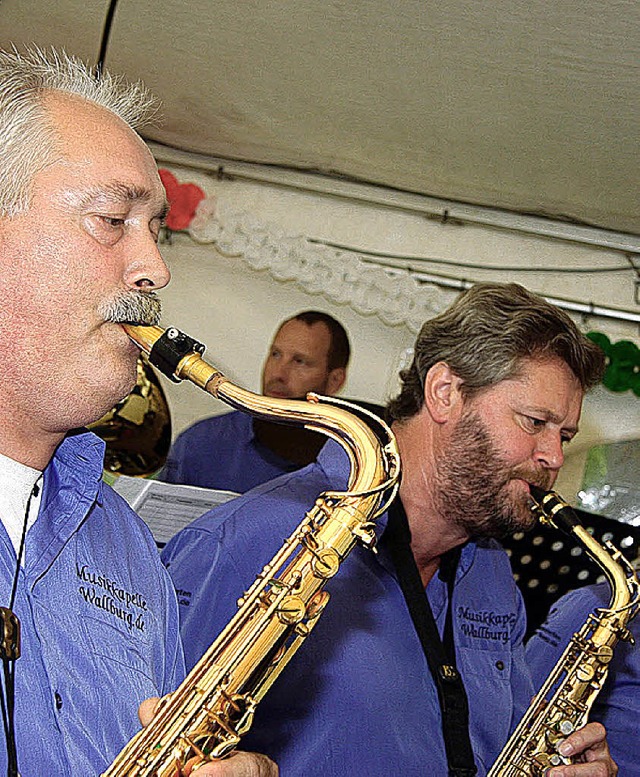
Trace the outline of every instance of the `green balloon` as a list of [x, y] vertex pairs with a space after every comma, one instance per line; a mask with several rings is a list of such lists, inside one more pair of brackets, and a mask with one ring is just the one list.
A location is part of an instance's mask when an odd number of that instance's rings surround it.
[[603, 379], [604, 385], [612, 391], [619, 392], [629, 390], [634, 386], [638, 368], [640, 364], [640, 350], [632, 341], [619, 341], [611, 346], [609, 353], [610, 362]]
[[595, 343], [608, 355], [611, 347], [611, 343], [607, 335], [599, 332], [594, 331], [587, 333], [586, 337], [593, 341]]
[[603, 350], [607, 358], [606, 363], [606, 368], [602, 383], [608, 389], [615, 392], [623, 392], [631, 389], [635, 395], [640, 397], [640, 348], [632, 341], [623, 340], [612, 344], [608, 336], [604, 333], [593, 331], [585, 335]]

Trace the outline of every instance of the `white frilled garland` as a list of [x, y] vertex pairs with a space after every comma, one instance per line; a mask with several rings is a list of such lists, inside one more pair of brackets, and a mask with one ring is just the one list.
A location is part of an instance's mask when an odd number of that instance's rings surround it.
[[193, 240], [202, 244], [214, 244], [221, 254], [240, 259], [254, 270], [266, 270], [278, 281], [296, 283], [309, 294], [322, 294], [336, 303], [348, 305], [362, 315], [377, 315], [387, 325], [406, 325], [412, 333], [417, 333], [424, 321], [445, 309], [453, 299], [451, 293], [430, 284], [422, 283], [405, 271], [373, 265], [362, 260], [356, 255], [313, 243], [301, 236], [291, 237], [277, 227], [260, 222], [247, 212], [225, 212], [223, 218], [210, 200], [206, 199], [200, 203], [188, 231]]

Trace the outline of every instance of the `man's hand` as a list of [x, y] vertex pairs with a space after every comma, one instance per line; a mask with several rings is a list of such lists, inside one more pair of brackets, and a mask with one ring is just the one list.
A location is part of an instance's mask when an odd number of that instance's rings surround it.
[[139, 707], [138, 714], [141, 723], [143, 727], [146, 727], [151, 721], [160, 701], [159, 697], [152, 697], [142, 702]]
[[[279, 771], [277, 765], [267, 757], [259, 754], [242, 752], [234, 752], [228, 758], [216, 761], [209, 762], [200, 766], [193, 774], [198, 777], [278, 777]], [[138, 713], [143, 726], [148, 725], [152, 719], [159, 702], [159, 698], [151, 698], [146, 700], [140, 705]], [[191, 774], [194, 763], [187, 763], [184, 772], [185, 776]]]
[[565, 739], [558, 747], [558, 751], [565, 756], [572, 756], [577, 762], [571, 765], [555, 767], [548, 771], [548, 777], [615, 777], [618, 773], [618, 768], [611, 756], [607, 742], [605, 728], [599, 723], [594, 722], [588, 724]]
[[229, 777], [278, 777], [278, 766], [265, 756], [253, 753], [236, 752], [225, 759], [204, 764], [193, 773], [193, 777]]

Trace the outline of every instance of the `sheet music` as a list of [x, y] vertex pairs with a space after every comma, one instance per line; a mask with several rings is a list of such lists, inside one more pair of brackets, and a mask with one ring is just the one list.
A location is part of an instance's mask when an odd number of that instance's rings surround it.
[[159, 548], [163, 547], [176, 533], [208, 510], [237, 496], [235, 492], [216, 490], [179, 484], [172, 484], [159, 481], [120, 475], [112, 486], [130, 505], [148, 525]]

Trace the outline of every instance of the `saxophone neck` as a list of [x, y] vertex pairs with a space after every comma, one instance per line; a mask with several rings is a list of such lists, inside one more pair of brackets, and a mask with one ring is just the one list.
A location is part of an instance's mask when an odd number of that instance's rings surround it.
[[[228, 405], [261, 419], [301, 426], [336, 440], [346, 452], [350, 461], [350, 479], [348, 487], [350, 491], [361, 492], [372, 491], [371, 484], [376, 484], [373, 490], [378, 497], [378, 489], [390, 490], [399, 480], [400, 461], [395, 437], [386, 423], [369, 412], [343, 401], [309, 394], [307, 400], [276, 399], [251, 392], [235, 384], [202, 358], [205, 346], [174, 327], [141, 326], [124, 324], [123, 328], [133, 342], [148, 354], [149, 362], [175, 383], [187, 379]], [[368, 423], [361, 419], [361, 415], [369, 416]]]
[[608, 541], [601, 544], [587, 531], [570, 505], [555, 492], [547, 491], [531, 485], [530, 489], [534, 510], [542, 522], [553, 526], [576, 538], [600, 567], [606, 577], [611, 589], [611, 598], [609, 610], [613, 612], [623, 611], [630, 608], [637, 608], [640, 588], [634, 569], [625, 556]]

